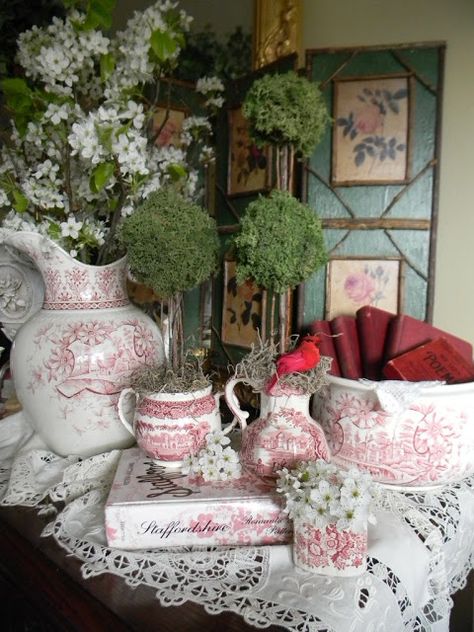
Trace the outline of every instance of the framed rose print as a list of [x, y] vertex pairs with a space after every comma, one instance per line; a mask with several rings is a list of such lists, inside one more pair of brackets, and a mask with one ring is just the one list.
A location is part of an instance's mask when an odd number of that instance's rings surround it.
[[326, 319], [330, 320], [336, 316], [343, 315], [349, 315], [354, 316], [357, 310], [364, 305], [371, 305], [395, 314], [401, 311], [401, 302], [403, 281], [402, 262], [399, 258], [380, 259], [364, 258], [334, 258], [329, 261], [327, 270], [326, 307]]
[[222, 343], [250, 349], [252, 344], [257, 342], [259, 334], [263, 337], [265, 336], [265, 321], [267, 293], [258, 286], [251, 279], [242, 284], [237, 284], [236, 273], [236, 262], [232, 260], [224, 260], [224, 286], [221, 339]]
[[338, 186], [358, 184], [377, 184], [404, 183], [408, 181], [410, 166], [410, 119], [412, 92], [410, 85], [411, 81], [409, 75], [388, 75], [379, 77], [341, 78], [334, 82], [334, 113], [332, 167], [332, 184]]
[[248, 124], [243, 115], [241, 106], [228, 110], [229, 147], [227, 195], [239, 195], [255, 193], [269, 188], [270, 156], [270, 148], [258, 148], [249, 137]]
[[183, 123], [188, 111], [179, 109], [162, 107], [158, 107], [153, 119], [153, 133], [155, 137], [155, 144], [161, 147], [165, 147], [170, 146], [179, 147], [181, 143], [180, 138]]

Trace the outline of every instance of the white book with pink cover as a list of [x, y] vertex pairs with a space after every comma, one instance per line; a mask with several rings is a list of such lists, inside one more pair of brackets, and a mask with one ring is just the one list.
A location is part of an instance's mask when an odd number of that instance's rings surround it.
[[130, 550], [136, 549], [165, 548], [176, 546], [256, 545], [289, 543], [292, 537], [292, 525], [283, 510], [284, 500], [275, 492], [275, 486], [248, 472], [238, 479], [222, 482], [206, 482], [192, 475], [184, 475], [178, 470], [168, 469], [157, 464], [136, 447], [123, 451], [105, 508], [106, 533], [108, 544], [113, 547]]

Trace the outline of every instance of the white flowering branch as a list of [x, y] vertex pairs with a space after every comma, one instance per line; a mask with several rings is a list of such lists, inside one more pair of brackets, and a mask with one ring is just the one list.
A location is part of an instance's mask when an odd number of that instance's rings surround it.
[[[3, 226], [15, 230], [35, 230], [53, 239], [69, 252], [87, 262], [105, 262], [118, 255], [116, 239], [121, 220], [153, 192], [173, 180], [188, 199], [199, 197], [197, 168], [213, 157], [208, 141], [211, 131], [210, 125], [186, 123], [177, 146], [158, 146], [153, 128], [153, 119], [163, 78], [176, 65], [191, 19], [172, 0], [159, 0], [143, 11], [134, 13], [124, 30], [110, 39], [96, 27], [107, 25], [108, 19], [96, 21], [92, 13], [73, 11], [64, 19], [54, 18], [49, 26], [42, 28], [35, 27], [21, 34], [18, 41], [18, 62], [24, 69], [26, 79], [16, 78], [4, 80], [1, 86], [13, 118], [9, 140], [0, 151], [0, 207], [6, 214]], [[205, 97], [204, 107], [212, 114], [221, 103], [222, 84], [218, 80], [207, 78], [197, 87]], [[146, 90], [155, 84], [154, 101], [146, 100]], [[198, 162], [191, 160], [199, 146]]]

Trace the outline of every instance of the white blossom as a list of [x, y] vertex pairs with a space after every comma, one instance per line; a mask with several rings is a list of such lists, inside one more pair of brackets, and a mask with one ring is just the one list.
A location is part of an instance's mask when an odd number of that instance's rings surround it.
[[203, 77], [199, 79], [196, 84], [196, 91], [205, 94], [216, 91], [219, 92], [224, 92], [224, 85], [222, 81], [218, 77], [214, 76], [208, 77]]
[[83, 221], [78, 221], [73, 217], [69, 217], [66, 222], [60, 222], [61, 234], [64, 237], [72, 237], [73, 239], [77, 239], [79, 235], [79, 231], [80, 231], [83, 225]]
[[188, 455], [183, 461], [181, 468], [183, 474], [193, 475], [201, 477], [207, 481], [225, 481], [234, 478], [240, 477], [242, 472], [241, 465], [238, 453], [228, 445], [231, 441], [223, 431], [217, 430], [210, 433], [206, 436], [206, 445], [195, 455]]
[[292, 519], [300, 518], [318, 527], [324, 526], [330, 523], [335, 523], [338, 529], [347, 529], [372, 519], [371, 506], [373, 494], [371, 475], [353, 468], [348, 471], [339, 470], [336, 466], [321, 459], [309, 462], [300, 462], [291, 472], [286, 468], [280, 469], [277, 486], [277, 491], [285, 497], [286, 503], [286, 511]]

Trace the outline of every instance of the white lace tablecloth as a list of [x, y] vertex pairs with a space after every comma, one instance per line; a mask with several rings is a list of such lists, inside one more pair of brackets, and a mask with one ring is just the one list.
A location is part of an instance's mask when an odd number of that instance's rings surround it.
[[304, 632], [449, 631], [450, 594], [463, 587], [474, 562], [474, 477], [431, 492], [403, 492], [382, 490], [378, 501], [376, 526], [370, 526], [368, 571], [357, 578], [327, 578], [296, 569], [292, 561], [291, 546], [236, 547], [205, 549], [160, 549], [129, 552], [109, 548], [106, 543], [104, 524], [104, 505], [120, 454], [113, 451], [82, 460], [75, 457], [62, 458], [48, 451], [26, 422], [22, 413], [0, 420], [0, 504], [34, 506], [41, 512], [51, 512], [51, 520], [42, 535], [53, 538], [67, 551], [82, 561], [82, 572], [85, 578], [104, 573], [119, 575], [130, 586], [144, 584], [155, 588], [157, 598], [164, 605], [178, 605], [188, 601], [198, 602], [211, 614], [229, 610], [238, 613], [249, 623], [261, 629], [274, 623], [290, 630]]

